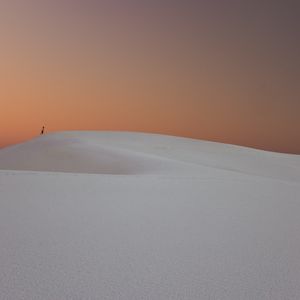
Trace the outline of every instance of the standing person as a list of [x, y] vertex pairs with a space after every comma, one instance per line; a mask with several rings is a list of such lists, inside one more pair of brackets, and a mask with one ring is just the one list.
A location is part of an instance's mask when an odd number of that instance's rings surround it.
[[45, 126], [43, 126], [40, 134], [43, 135], [45, 130]]

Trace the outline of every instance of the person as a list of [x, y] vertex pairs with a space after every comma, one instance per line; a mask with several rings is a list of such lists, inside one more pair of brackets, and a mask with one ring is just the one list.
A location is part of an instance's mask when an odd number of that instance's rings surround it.
[[45, 130], [45, 126], [43, 126], [40, 134], [43, 135]]

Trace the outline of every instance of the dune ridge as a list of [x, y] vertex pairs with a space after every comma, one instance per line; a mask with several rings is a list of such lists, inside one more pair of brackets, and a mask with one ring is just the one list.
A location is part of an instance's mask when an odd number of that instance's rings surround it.
[[164, 174], [177, 172], [186, 173], [205, 172], [209, 168], [231, 171], [273, 178], [298, 181], [300, 177], [299, 167], [300, 163], [300, 156], [268, 152], [244, 147], [163, 135], [125, 132], [60, 132], [39, 137], [27, 142], [0, 150], [0, 169], [83, 173], [127, 175], [134, 174]]

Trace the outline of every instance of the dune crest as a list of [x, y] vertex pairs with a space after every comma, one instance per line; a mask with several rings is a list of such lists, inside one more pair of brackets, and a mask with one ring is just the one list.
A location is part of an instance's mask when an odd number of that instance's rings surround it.
[[79, 132], [73, 131], [50, 134], [36, 138], [28, 142], [0, 150], [0, 169], [54, 172], [86, 173], [99, 174], [131, 175], [144, 174], [183, 174], [207, 172], [211, 169], [234, 172], [280, 179], [298, 181], [300, 177], [300, 156], [275, 153], [237, 146], [178, 137], [151, 134], [122, 132]]

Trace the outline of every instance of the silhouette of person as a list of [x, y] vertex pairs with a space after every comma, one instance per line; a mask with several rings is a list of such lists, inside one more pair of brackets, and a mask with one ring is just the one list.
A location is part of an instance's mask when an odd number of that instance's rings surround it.
[[45, 126], [43, 126], [40, 134], [43, 135], [45, 130]]

